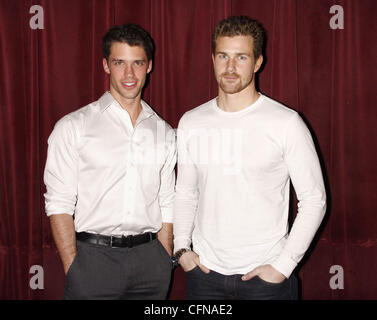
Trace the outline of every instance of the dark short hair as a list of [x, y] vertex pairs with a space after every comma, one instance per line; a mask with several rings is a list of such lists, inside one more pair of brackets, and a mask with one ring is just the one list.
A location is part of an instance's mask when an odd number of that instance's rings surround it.
[[231, 16], [219, 22], [215, 28], [214, 32], [212, 36], [212, 53], [215, 53], [216, 47], [216, 41], [218, 37], [232, 37], [241, 35], [244, 36], [252, 36], [253, 40], [254, 48], [254, 56], [256, 60], [262, 53], [265, 42], [266, 33], [261, 23], [247, 16]]
[[102, 48], [104, 59], [108, 60], [112, 43], [119, 42], [126, 43], [131, 46], [140, 46], [144, 48], [148, 61], [152, 60], [153, 58], [155, 46], [152, 38], [149, 33], [140, 26], [136, 24], [127, 23], [120, 26], [116, 25], [110, 28], [105, 35], [102, 40]]

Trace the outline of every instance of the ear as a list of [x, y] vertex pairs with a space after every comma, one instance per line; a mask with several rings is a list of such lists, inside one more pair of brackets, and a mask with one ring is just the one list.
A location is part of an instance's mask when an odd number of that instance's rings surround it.
[[213, 53], [211, 54], [213, 65], [215, 64], [215, 57]]
[[108, 74], [110, 74], [110, 70], [106, 59], [104, 57], [103, 59], [103, 65], [104, 71]]
[[152, 60], [151, 59], [148, 63], [147, 75], [148, 74], [151, 72], [153, 64]]
[[263, 57], [261, 54], [256, 61], [254, 68], [254, 73], [256, 73], [260, 68], [263, 62]]

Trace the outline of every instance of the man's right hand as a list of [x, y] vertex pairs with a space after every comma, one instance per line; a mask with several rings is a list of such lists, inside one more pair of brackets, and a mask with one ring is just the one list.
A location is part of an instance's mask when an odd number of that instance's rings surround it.
[[[69, 269], [72, 264], [76, 254], [74, 254], [71, 259], [70, 257], [68, 261], [64, 261], [63, 264], [64, 272], [66, 276], [67, 274]], [[68, 259], [67, 257], [66, 260]]]
[[195, 252], [191, 251], [187, 251], [180, 257], [179, 262], [185, 272], [187, 272], [193, 270], [197, 265], [204, 273], [209, 274], [210, 270], [200, 263], [200, 261], [199, 257]]
[[55, 214], [50, 216], [50, 221], [52, 233], [57, 248], [62, 262], [65, 274], [67, 274], [68, 270], [72, 263], [76, 254], [76, 237], [74, 223], [72, 215], [66, 214]]

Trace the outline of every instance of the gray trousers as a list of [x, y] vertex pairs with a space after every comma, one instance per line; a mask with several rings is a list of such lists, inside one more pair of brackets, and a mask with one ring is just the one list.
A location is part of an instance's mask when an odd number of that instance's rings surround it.
[[160, 300], [166, 299], [170, 284], [172, 272], [172, 263], [169, 255], [158, 239], [152, 241], [132, 248], [113, 248], [77, 241], [77, 253], [67, 273], [64, 294], [64, 299], [109, 299], [113, 300], [117, 299]]

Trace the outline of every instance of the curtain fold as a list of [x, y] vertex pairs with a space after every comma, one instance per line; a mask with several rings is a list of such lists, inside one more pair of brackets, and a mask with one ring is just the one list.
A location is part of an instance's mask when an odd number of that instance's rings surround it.
[[[268, 33], [265, 63], [258, 77], [258, 87], [260, 91], [299, 112], [311, 130], [319, 153], [327, 187], [328, 207], [325, 219], [315, 240], [299, 267], [303, 299], [377, 299], [377, 279], [374, 275], [377, 265], [377, 173], [376, 130], [377, 72], [375, 67], [377, 23], [377, 4], [376, 0], [264, 0], [79, 0], [0, 0], [0, 182], [0, 299], [58, 299], [63, 296], [64, 274], [52, 237], [48, 219], [44, 212], [44, 194], [43, 174], [47, 149], [47, 139], [57, 121], [63, 116], [99, 98], [110, 84], [102, 68], [101, 38], [111, 25], [129, 22], [138, 23], [150, 32], [156, 44], [156, 53], [150, 81], [144, 93], [144, 99], [175, 128], [183, 113], [215, 97], [217, 93], [211, 58], [211, 35], [216, 24], [229, 15], [248, 15], [261, 21]], [[185, 276], [181, 269], [176, 269], [170, 299], [184, 299]], [[44, 11], [44, 30], [34, 30], [29, 27], [31, 5], [40, 5]], [[335, 290], [330, 287], [330, 267], [339, 264], [344, 270], [344, 290]], [[44, 289], [31, 289], [29, 282], [32, 275], [29, 269], [34, 265], [41, 265], [44, 271]], [[344, 29], [332, 29], [328, 23], [333, 15], [329, 11], [335, 3], [344, 9]]]

